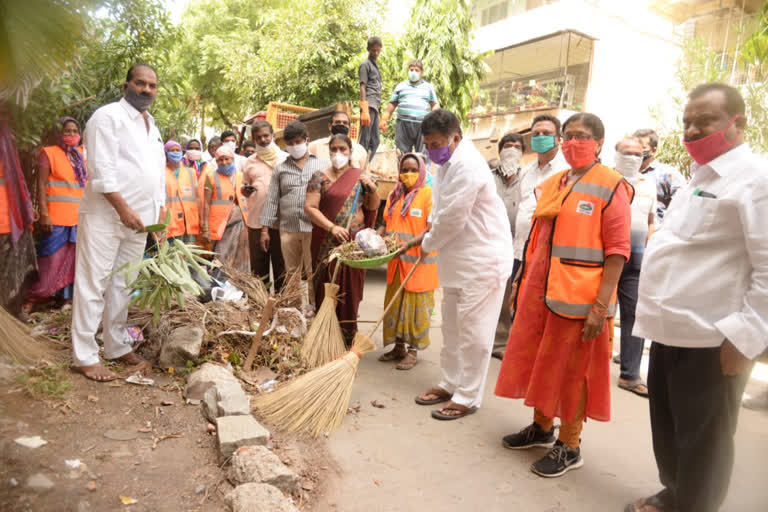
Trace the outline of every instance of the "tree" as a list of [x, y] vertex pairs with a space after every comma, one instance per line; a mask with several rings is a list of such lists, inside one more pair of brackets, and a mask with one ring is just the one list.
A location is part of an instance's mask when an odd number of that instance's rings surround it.
[[182, 41], [175, 55], [186, 72], [204, 107], [205, 123], [228, 127], [273, 101], [320, 107], [355, 98], [357, 86], [357, 66], [365, 53], [365, 39], [378, 28], [380, 21], [377, 13], [382, 11], [384, 0], [364, 0], [350, 3], [343, 0], [298, 0], [289, 4], [272, 0], [203, 0], [187, 7], [182, 17]]
[[398, 44], [398, 48], [389, 55], [385, 53], [386, 78], [390, 80], [394, 79], [394, 84], [404, 79], [406, 75], [408, 61], [417, 57], [424, 63], [424, 75], [435, 87], [441, 107], [451, 110], [462, 120], [464, 120], [480, 87], [480, 83], [488, 69], [483, 59], [485, 55], [475, 52], [471, 47], [471, 38], [476, 27], [471, 12], [471, 2], [467, 0], [416, 0], [407, 27]]

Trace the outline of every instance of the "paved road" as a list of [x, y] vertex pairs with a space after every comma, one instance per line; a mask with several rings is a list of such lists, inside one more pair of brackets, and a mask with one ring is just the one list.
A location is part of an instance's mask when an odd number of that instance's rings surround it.
[[[430, 409], [414, 404], [413, 396], [439, 382], [440, 316], [433, 321], [432, 346], [420, 354], [420, 363], [408, 373], [395, 370], [393, 364], [376, 361], [382, 349], [363, 358], [351, 400], [362, 405], [360, 414], [348, 416], [342, 428], [328, 439], [329, 450], [339, 466], [339, 476], [331, 481], [329, 491], [315, 509], [322, 511], [364, 512], [435, 511], [492, 511], [571, 512], [620, 511], [630, 499], [654, 493], [659, 488], [652, 449], [647, 400], [615, 388], [612, 397], [612, 422], [605, 423], [590, 421], [584, 427], [582, 450], [585, 466], [557, 479], [543, 479], [530, 473], [529, 465], [546, 452], [542, 449], [518, 452], [504, 449], [500, 442], [502, 436], [530, 424], [532, 412], [520, 402], [494, 397], [492, 392], [501, 362], [492, 358], [483, 407], [475, 415], [453, 422], [438, 422], [429, 416]], [[768, 485], [766, 467], [768, 460], [768, 414], [742, 409], [736, 441], [736, 465], [729, 496], [722, 510], [726, 512], [764, 512], [768, 510]], [[369, 272], [360, 319], [375, 319], [382, 311], [385, 281], [383, 270]], [[383, 410], [371, 406], [372, 399], [386, 406]], [[614, 384], [618, 375], [617, 365], [612, 365]], [[381, 348], [381, 331], [373, 338]], [[765, 378], [768, 371], [764, 366], [757, 371]], [[751, 390], [765, 384], [751, 382]], [[371, 324], [360, 324], [365, 331]]]

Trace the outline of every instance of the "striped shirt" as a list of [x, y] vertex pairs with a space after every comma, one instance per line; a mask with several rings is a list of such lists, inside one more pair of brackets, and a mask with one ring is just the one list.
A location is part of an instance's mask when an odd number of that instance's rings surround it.
[[420, 123], [423, 119], [431, 110], [433, 104], [438, 102], [434, 87], [428, 82], [421, 80], [415, 84], [407, 80], [397, 85], [389, 102], [397, 105], [397, 110], [398, 120], [403, 121], [407, 121]]
[[310, 154], [301, 170], [290, 157], [276, 166], [272, 176], [266, 201], [261, 217], [262, 226], [274, 227], [279, 221], [279, 231], [294, 233], [312, 231], [312, 224], [304, 209], [306, 191], [308, 183], [315, 172], [329, 168], [331, 165], [329, 160], [320, 158]]

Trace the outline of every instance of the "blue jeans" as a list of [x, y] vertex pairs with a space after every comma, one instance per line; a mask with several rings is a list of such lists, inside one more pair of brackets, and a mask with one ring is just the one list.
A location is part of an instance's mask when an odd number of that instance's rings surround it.
[[620, 379], [635, 380], [640, 378], [640, 369], [644, 345], [644, 339], [631, 335], [634, 326], [636, 309], [638, 297], [638, 290], [640, 270], [640, 265], [628, 261], [624, 266], [619, 280], [617, 293], [621, 316], [620, 329], [621, 333], [620, 340]]

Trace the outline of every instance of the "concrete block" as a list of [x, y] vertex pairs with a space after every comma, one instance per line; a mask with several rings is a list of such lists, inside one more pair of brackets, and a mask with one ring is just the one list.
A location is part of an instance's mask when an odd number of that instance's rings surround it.
[[269, 438], [269, 432], [250, 415], [238, 415], [234, 416], [224, 416], [217, 419], [217, 429], [221, 459], [229, 458], [234, 453], [236, 449], [242, 446], [253, 445], [266, 445]]
[[266, 483], [274, 486], [288, 494], [298, 494], [300, 477], [293, 471], [283, 464], [277, 455], [264, 446], [256, 446], [252, 445], [238, 448], [233, 454], [228, 475], [230, 482], [234, 485], [249, 483]]

